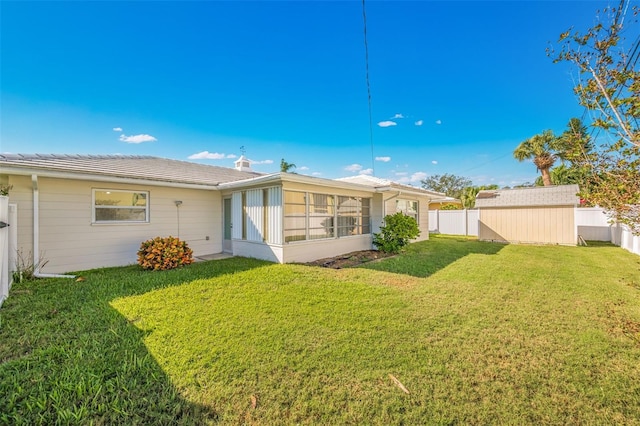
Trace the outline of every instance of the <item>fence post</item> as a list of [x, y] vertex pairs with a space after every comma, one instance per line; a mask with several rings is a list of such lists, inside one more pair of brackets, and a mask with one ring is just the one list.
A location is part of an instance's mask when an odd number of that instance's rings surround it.
[[466, 209], [464, 209], [464, 235], [467, 236], [468, 236], [468, 210]]

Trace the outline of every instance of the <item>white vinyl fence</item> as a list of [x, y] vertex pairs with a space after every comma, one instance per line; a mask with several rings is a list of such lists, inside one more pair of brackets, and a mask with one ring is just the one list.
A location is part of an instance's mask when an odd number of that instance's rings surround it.
[[634, 236], [627, 226], [619, 224], [609, 224], [609, 218], [602, 208], [576, 208], [575, 213], [575, 220], [577, 228], [577, 234], [585, 240], [600, 241], [608, 241], [625, 249], [635, 254], [640, 255], [640, 236]]
[[[575, 224], [577, 228], [577, 235], [588, 241], [607, 241], [619, 246], [635, 254], [640, 255], [640, 236], [634, 236], [626, 225], [609, 224], [609, 218], [601, 208], [575, 208]], [[478, 210], [429, 210], [429, 232], [454, 235], [461, 235], [478, 236]]]
[[16, 205], [10, 205], [8, 197], [4, 196], [0, 196], [0, 288], [0, 307], [8, 296], [12, 281], [12, 273], [15, 268], [15, 257], [17, 242], [17, 209]]
[[478, 218], [479, 220], [478, 210], [429, 210], [429, 232], [453, 235], [461, 235], [478, 236]]

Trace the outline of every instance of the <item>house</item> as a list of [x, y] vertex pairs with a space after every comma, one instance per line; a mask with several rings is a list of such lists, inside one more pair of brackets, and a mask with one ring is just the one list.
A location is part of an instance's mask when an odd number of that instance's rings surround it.
[[496, 190], [482, 190], [477, 194], [475, 205], [479, 212], [479, 232], [478, 236], [480, 240], [519, 243], [546, 244], [577, 245], [577, 233], [575, 223], [575, 207], [579, 204], [578, 185], [561, 185], [538, 187]]
[[441, 210], [444, 206], [448, 206], [450, 205], [454, 206], [458, 209], [462, 209], [464, 208], [461, 200], [453, 197], [446, 196], [445, 194], [441, 194], [441, 196], [437, 198], [433, 198], [429, 206], [429, 210]]
[[420, 239], [428, 239], [428, 208], [430, 200], [440, 194], [371, 177], [334, 180], [287, 173], [260, 174], [251, 170], [249, 161], [243, 156], [236, 163], [235, 169], [148, 156], [42, 155], [0, 155], [0, 183], [11, 185], [10, 203], [17, 205], [18, 248], [25, 257], [29, 252], [36, 260], [47, 259], [42, 273], [58, 273], [134, 263], [141, 242], [157, 236], [176, 236], [188, 243], [196, 257], [221, 252], [279, 262], [305, 262], [359, 250], [372, 249], [372, 233], [379, 231], [384, 216], [400, 211], [417, 219], [421, 233]]

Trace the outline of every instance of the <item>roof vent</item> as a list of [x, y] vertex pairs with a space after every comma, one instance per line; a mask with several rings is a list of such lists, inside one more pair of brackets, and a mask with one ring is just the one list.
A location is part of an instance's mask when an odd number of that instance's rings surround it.
[[241, 155], [239, 159], [235, 161], [235, 169], [244, 172], [252, 172], [251, 165], [250, 161], [243, 155]]

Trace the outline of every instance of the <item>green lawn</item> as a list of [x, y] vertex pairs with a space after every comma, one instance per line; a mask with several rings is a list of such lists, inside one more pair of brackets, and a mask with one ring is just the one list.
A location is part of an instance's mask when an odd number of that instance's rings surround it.
[[[600, 244], [587, 247], [541, 247], [492, 244], [459, 237], [435, 236], [431, 240], [411, 245], [406, 253], [355, 269], [332, 270], [298, 265], [280, 265], [240, 258], [198, 263], [176, 271], [144, 272], [133, 266], [82, 272], [85, 281], [50, 279], [15, 285], [0, 311], [0, 423], [21, 424], [151, 424], [454, 424], [640, 424], [640, 258], [614, 246]], [[393, 375], [410, 393], [405, 393], [389, 375]]]

